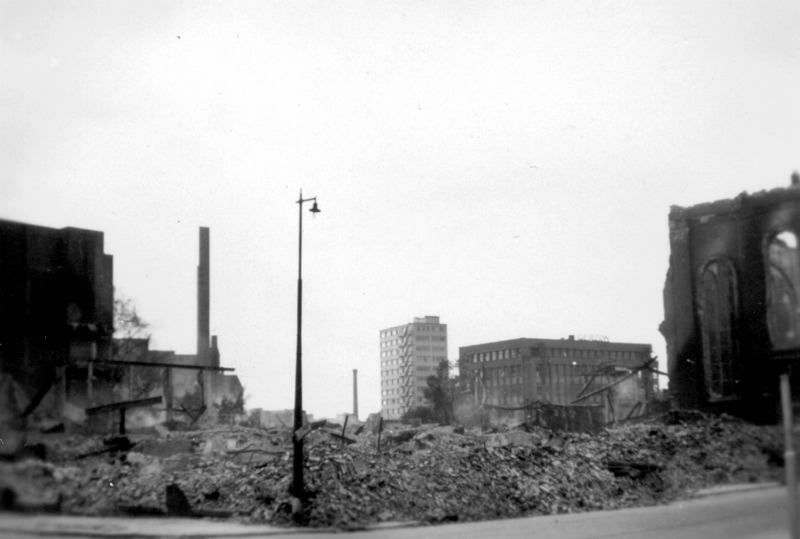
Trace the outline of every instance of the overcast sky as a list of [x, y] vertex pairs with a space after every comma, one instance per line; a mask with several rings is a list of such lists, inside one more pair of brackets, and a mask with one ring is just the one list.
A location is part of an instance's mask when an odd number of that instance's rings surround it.
[[380, 410], [379, 330], [436, 314], [449, 329], [449, 358], [457, 359], [458, 347], [520, 337], [562, 338], [570, 334], [604, 335], [613, 341], [651, 343], [665, 368], [665, 343], [657, 328], [663, 317], [662, 290], [669, 254], [667, 218], [670, 205], [688, 205], [786, 185], [800, 163], [800, 3], [795, 0], [738, 2], [392, 1], [291, 2], [287, 1], [0, 1], [0, 217], [53, 227], [73, 226], [104, 231], [106, 253], [113, 255], [116, 290], [133, 299], [152, 326], [154, 347], [190, 354], [195, 350], [198, 226], [211, 228], [211, 326], [219, 338], [222, 364], [235, 368], [246, 388], [247, 406], [280, 409], [293, 407], [296, 306], [298, 195], [317, 196], [322, 213], [304, 218], [304, 400], [308, 412], [327, 417], [352, 409], [352, 369], [358, 369], [361, 414]]

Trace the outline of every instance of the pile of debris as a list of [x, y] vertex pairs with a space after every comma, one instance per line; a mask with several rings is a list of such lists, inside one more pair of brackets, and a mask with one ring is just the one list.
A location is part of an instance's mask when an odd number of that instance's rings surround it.
[[718, 484], [772, 480], [781, 478], [782, 433], [778, 427], [753, 425], [727, 417], [702, 417], [686, 421], [641, 423], [607, 430], [596, 435], [554, 432], [527, 425], [503, 432], [466, 431], [451, 427], [393, 427], [379, 434], [350, 429], [343, 437], [341, 427], [319, 425], [305, 436], [307, 502], [303, 505], [290, 495], [292, 464], [291, 431], [235, 427], [189, 432], [174, 431], [101, 439], [84, 435], [48, 434], [35, 441], [45, 447], [44, 455], [0, 463], [0, 487], [3, 508], [91, 515], [191, 515], [284, 525], [331, 526], [352, 529], [386, 521], [464, 521], [572, 512], [656, 504], [686, 496], [695, 489]]

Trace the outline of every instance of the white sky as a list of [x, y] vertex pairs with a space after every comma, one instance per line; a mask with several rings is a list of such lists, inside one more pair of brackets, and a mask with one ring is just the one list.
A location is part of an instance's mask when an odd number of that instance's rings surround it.
[[235, 367], [246, 388], [247, 406], [280, 409], [293, 407], [296, 306], [298, 192], [318, 197], [322, 214], [304, 217], [304, 408], [319, 417], [352, 409], [352, 369], [358, 368], [361, 415], [380, 409], [379, 330], [435, 314], [449, 326], [449, 358], [456, 359], [459, 346], [520, 337], [562, 338], [570, 334], [600, 334], [616, 341], [651, 343], [665, 368], [665, 344], [657, 328], [663, 316], [662, 289], [669, 256], [667, 218], [670, 204], [688, 205], [786, 185], [800, 164], [800, 4], [796, 1], [679, 2], [343, 1], [336, 2], [0, 1], [0, 217], [54, 227], [74, 226], [105, 231], [106, 252], [114, 256], [116, 290], [134, 299], [154, 331], [154, 347], [194, 353], [198, 226], [211, 227], [212, 333], [219, 335], [223, 365]]

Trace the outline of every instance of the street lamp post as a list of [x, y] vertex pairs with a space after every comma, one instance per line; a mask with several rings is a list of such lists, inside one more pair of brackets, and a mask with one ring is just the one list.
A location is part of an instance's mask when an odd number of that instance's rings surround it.
[[296, 371], [293, 446], [293, 474], [292, 493], [294, 497], [303, 500], [305, 496], [303, 477], [303, 441], [298, 431], [303, 427], [302, 408], [302, 311], [302, 206], [304, 202], [313, 201], [313, 205], [309, 211], [315, 214], [320, 212], [317, 206], [316, 197], [303, 199], [301, 190], [298, 202], [299, 210], [299, 237], [298, 260], [297, 315]]

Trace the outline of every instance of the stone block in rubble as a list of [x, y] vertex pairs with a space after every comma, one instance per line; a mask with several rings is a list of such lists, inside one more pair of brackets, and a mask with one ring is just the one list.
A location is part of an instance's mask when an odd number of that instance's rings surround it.
[[423, 430], [420, 429], [407, 428], [395, 431], [384, 432], [384, 439], [387, 444], [400, 444], [411, 441]]
[[261, 452], [252, 452], [250, 453], [242, 453], [235, 455], [233, 462], [240, 464], [261, 464], [277, 460], [280, 456]]
[[142, 453], [133, 451], [129, 451], [125, 457], [125, 461], [131, 464], [137, 465], [141, 465], [147, 463], [149, 459]]
[[378, 434], [378, 429], [379, 431], [381, 421], [381, 417], [380, 413], [373, 413], [368, 416], [366, 423], [366, 428], [367, 432], [374, 434]]
[[423, 432], [414, 437], [414, 441], [416, 449], [422, 450], [427, 449], [431, 449], [435, 447], [437, 443], [437, 439], [436, 435], [430, 432]]
[[[125, 461], [132, 465], [138, 466], [138, 476], [159, 475], [164, 471], [164, 467], [158, 458], [151, 455], [146, 455], [140, 452], [134, 451], [129, 451], [125, 456]], [[179, 458], [182, 462], [186, 459], [182, 457], [172, 457], [175, 458]]]
[[164, 471], [164, 467], [158, 458], [151, 461], [141, 467], [139, 473], [140, 476], [160, 476]]
[[502, 434], [511, 446], [512, 445], [532, 447], [537, 447], [540, 443], [540, 438], [533, 434], [522, 431], [509, 431]]
[[540, 438], [533, 434], [520, 431], [509, 431], [502, 433], [495, 433], [485, 434], [480, 437], [484, 440], [485, 447], [489, 448], [504, 447], [510, 445], [536, 447], [540, 445]]
[[220, 453], [224, 453], [227, 449], [227, 440], [223, 438], [218, 437], [215, 437], [205, 440], [202, 450], [204, 454]]
[[170, 457], [175, 455], [193, 453], [193, 446], [191, 440], [157, 439], [149, 439], [141, 442], [137, 445], [136, 449], [141, 453], [162, 458]]
[[504, 447], [510, 444], [505, 435], [501, 433], [491, 433], [480, 436], [482, 439], [486, 448], [491, 448]]

